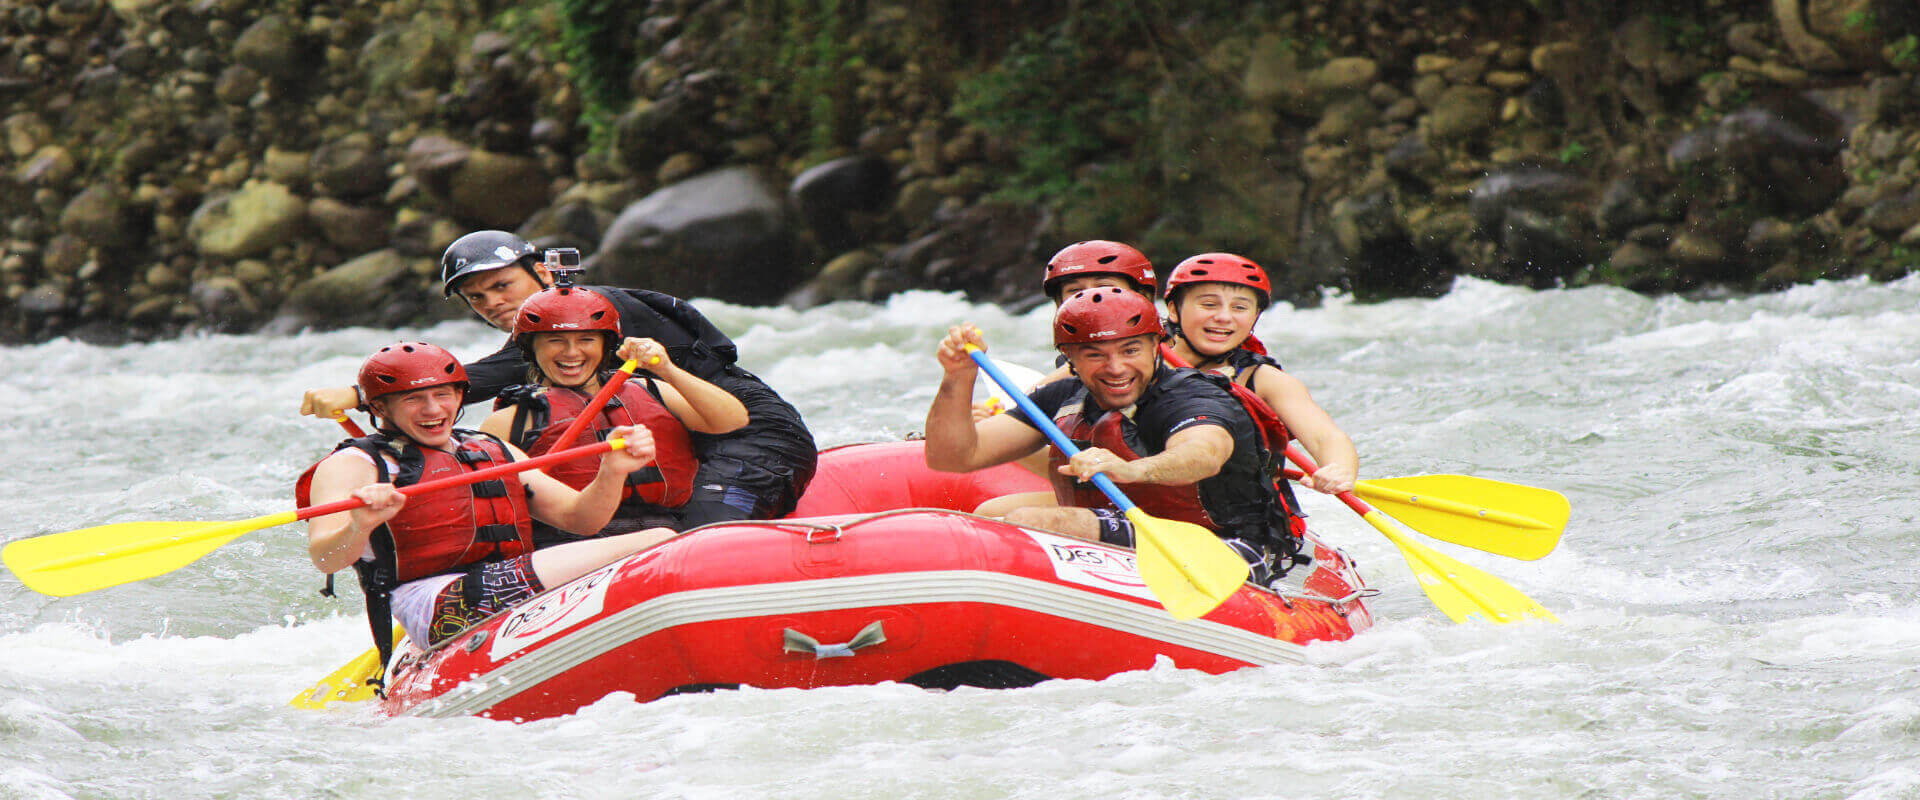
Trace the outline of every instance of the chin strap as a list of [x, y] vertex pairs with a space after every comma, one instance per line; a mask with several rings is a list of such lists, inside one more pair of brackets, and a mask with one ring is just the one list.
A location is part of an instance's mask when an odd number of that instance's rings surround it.
[[[1188, 345], [1188, 349], [1197, 354], [1200, 352], [1190, 339], [1186, 336], [1182, 327], [1177, 321], [1168, 320], [1165, 325], [1171, 330], [1172, 334]], [[1212, 369], [1215, 365], [1225, 365], [1227, 362], [1224, 355], [1219, 357], [1210, 357], [1198, 360], [1189, 366], [1191, 368], [1204, 371]]]

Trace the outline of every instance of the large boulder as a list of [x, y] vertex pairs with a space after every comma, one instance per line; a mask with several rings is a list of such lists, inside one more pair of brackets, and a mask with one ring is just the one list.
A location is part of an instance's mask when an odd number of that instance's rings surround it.
[[[1443, 250], [1423, 251], [1417, 244], [1393, 198], [1385, 191], [1337, 200], [1327, 217], [1326, 231], [1331, 233], [1331, 244], [1345, 268], [1345, 283], [1358, 299], [1373, 300], [1406, 295], [1437, 296], [1450, 288], [1456, 266]], [[1295, 296], [1303, 294], [1306, 288], [1296, 284], [1292, 289]]]
[[511, 229], [517, 227], [549, 202], [551, 195], [548, 177], [538, 161], [528, 157], [502, 154], [472, 149], [449, 178], [447, 192], [456, 215], [488, 228]]
[[444, 198], [449, 192], [453, 177], [465, 163], [473, 152], [472, 148], [454, 139], [437, 135], [424, 135], [415, 138], [410, 142], [404, 157], [404, 162], [407, 174], [429, 193]]
[[385, 327], [420, 324], [437, 315], [433, 311], [446, 305], [424, 288], [418, 276], [432, 272], [437, 265], [430, 259], [408, 257], [391, 248], [368, 253], [332, 268], [294, 288], [268, 327], [269, 332], [284, 333], [320, 326], [331, 328], [358, 325]]
[[1840, 154], [1847, 144], [1847, 131], [1843, 119], [1802, 94], [1778, 93], [1761, 98], [1725, 116], [1716, 125], [1691, 131], [1670, 145], [1666, 154], [1668, 168], [1684, 178], [1705, 184], [1729, 183], [1731, 194], [1775, 214], [1799, 219], [1826, 210], [1847, 187], [1847, 178]]
[[212, 196], [193, 212], [188, 225], [188, 236], [202, 255], [224, 258], [241, 258], [264, 254], [277, 244], [288, 242], [303, 231], [307, 204], [285, 186], [268, 181], [249, 180], [238, 191]]
[[242, 31], [233, 44], [233, 57], [235, 61], [263, 75], [284, 80], [292, 80], [311, 75], [313, 68], [313, 45], [296, 22], [280, 14], [266, 14]]
[[308, 220], [312, 227], [320, 232], [327, 242], [350, 254], [363, 253], [378, 248], [387, 240], [390, 226], [387, 214], [377, 209], [354, 206], [333, 198], [321, 197], [308, 204]]
[[368, 88], [374, 91], [444, 85], [451, 77], [457, 55], [449, 44], [459, 23], [458, 18], [453, 15], [422, 10], [406, 21], [394, 20], [383, 23], [363, 43], [355, 57], [356, 71], [365, 77]]
[[59, 216], [60, 228], [96, 247], [111, 250], [131, 244], [138, 236], [132, 210], [123, 194], [114, 187], [104, 184], [96, 184], [85, 189], [68, 202]]
[[829, 161], [805, 170], [795, 178], [787, 193], [795, 210], [823, 250], [830, 253], [839, 253], [853, 246], [857, 240], [854, 224], [856, 215], [883, 212], [890, 206], [894, 193], [892, 170], [882, 158], [869, 155], [858, 155]]
[[1480, 266], [1482, 276], [1544, 288], [1552, 286], [1597, 259], [1601, 247], [1595, 229], [1595, 186], [1581, 174], [1561, 167], [1521, 162], [1494, 170], [1475, 187], [1468, 207], [1482, 234], [1496, 243], [1501, 262]]
[[675, 92], [649, 102], [640, 103], [617, 119], [614, 130], [614, 154], [616, 159], [635, 175], [650, 175], [667, 157], [679, 151], [697, 148], [700, 142], [696, 132], [704, 128], [707, 109], [687, 94]]
[[323, 145], [312, 153], [309, 168], [314, 190], [319, 194], [348, 199], [376, 194], [387, 188], [388, 159], [382, 147], [367, 133], [354, 133]]
[[807, 277], [792, 262], [791, 233], [780, 191], [763, 175], [750, 167], [721, 169], [659, 190], [625, 208], [613, 222], [588, 265], [595, 280], [617, 285], [648, 288], [683, 297], [713, 297], [745, 303], [771, 303]]
[[[889, 283], [949, 290], [984, 292], [983, 300], [1015, 303], [1039, 296], [1033, 265], [1044, 262], [1046, 256], [1035, 252], [1034, 243], [1044, 221], [1036, 210], [1020, 204], [989, 202], [972, 206], [943, 221], [938, 230], [883, 254], [884, 269], [869, 273], [863, 284], [869, 297], [883, 296]], [[1045, 251], [1049, 254], [1068, 242], [1055, 241]]]
[[1498, 120], [1500, 105], [1500, 96], [1492, 90], [1481, 86], [1462, 85], [1450, 87], [1442, 92], [1427, 118], [1427, 132], [1433, 139], [1444, 141], [1463, 140], [1483, 135], [1493, 127]]

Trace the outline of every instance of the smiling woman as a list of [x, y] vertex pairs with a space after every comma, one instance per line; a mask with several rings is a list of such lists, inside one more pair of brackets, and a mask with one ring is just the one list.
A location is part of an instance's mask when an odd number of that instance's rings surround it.
[[[739, 399], [675, 364], [668, 349], [651, 338], [622, 338], [621, 317], [610, 301], [594, 291], [564, 283], [527, 297], [513, 324], [514, 341], [530, 366], [529, 383], [502, 391], [498, 408], [480, 428], [537, 455], [570, 446], [572, 437], [590, 429], [600, 437], [621, 424], [649, 429], [657, 444], [655, 464], [628, 479], [617, 514], [596, 532], [609, 533], [664, 526], [678, 530], [688, 527], [681, 511], [692, 497], [699, 464], [691, 434], [725, 434], [746, 425], [749, 415]], [[592, 471], [576, 463], [554, 469], [554, 478], [579, 489], [595, 478]], [[646, 365], [649, 375], [636, 384], [606, 376], [622, 358]], [[537, 545], [566, 541], [572, 537], [543, 526], [535, 531]]]

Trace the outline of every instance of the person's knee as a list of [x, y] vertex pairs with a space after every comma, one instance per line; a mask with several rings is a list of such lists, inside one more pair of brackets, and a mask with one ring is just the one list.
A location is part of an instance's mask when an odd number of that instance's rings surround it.
[[674, 529], [666, 527], [655, 527], [623, 535], [617, 538], [621, 544], [619, 552], [608, 559], [610, 561], [625, 557], [662, 543], [679, 535]]
[[593, 570], [634, 554], [677, 535], [672, 529], [661, 527], [613, 536], [566, 543], [538, 551], [534, 555], [532, 563], [535, 573], [543, 583], [550, 587], [570, 581]]
[[1004, 517], [1019, 509], [1031, 507], [1049, 507], [1055, 504], [1052, 494], [1043, 492], [1031, 492], [1006, 495], [995, 497], [983, 502], [972, 512], [977, 515], [992, 517]]
[[1034, 507], [1017, 507], [1009, 510], [1004, 514], [1004, 518], [1008, 523], [1029, 527], [1046, 527], [1053, 514], [1047, 513], [1052, 510]]
[[1061, 507], [1039, 507], [1030, 506], [1011, 509], [1004, 519], [1013, 524], [1050, 531], [1083, 539], [1092, 539], [1097, 535], [1092, 514], [1085, 509]]

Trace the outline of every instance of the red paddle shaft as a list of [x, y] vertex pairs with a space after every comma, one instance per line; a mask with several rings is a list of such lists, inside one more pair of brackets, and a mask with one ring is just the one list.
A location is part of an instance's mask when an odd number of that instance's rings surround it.
[[606, 383], [562, 434], [554, 444], [554, 448], [561, 449], [570, 446], [606, 405], [623, 384], [630, 378], [637, 367], [637, 360], [628, 360]]
[[[620, 437], [606, 441], [548, 453], [544, 455], [485, 468], [446, 478], [428, 481], [406, 487], [402, 494], [415, 495], [478, 482], [501, 476], [583, 457], [597, 453], [605, 453], [625, 446], [625, 440]], [[345, 499], [300, 509], [295, 512], [295, 520], [303, 520], [349, 510], [366, 504], [358, 496]]]

